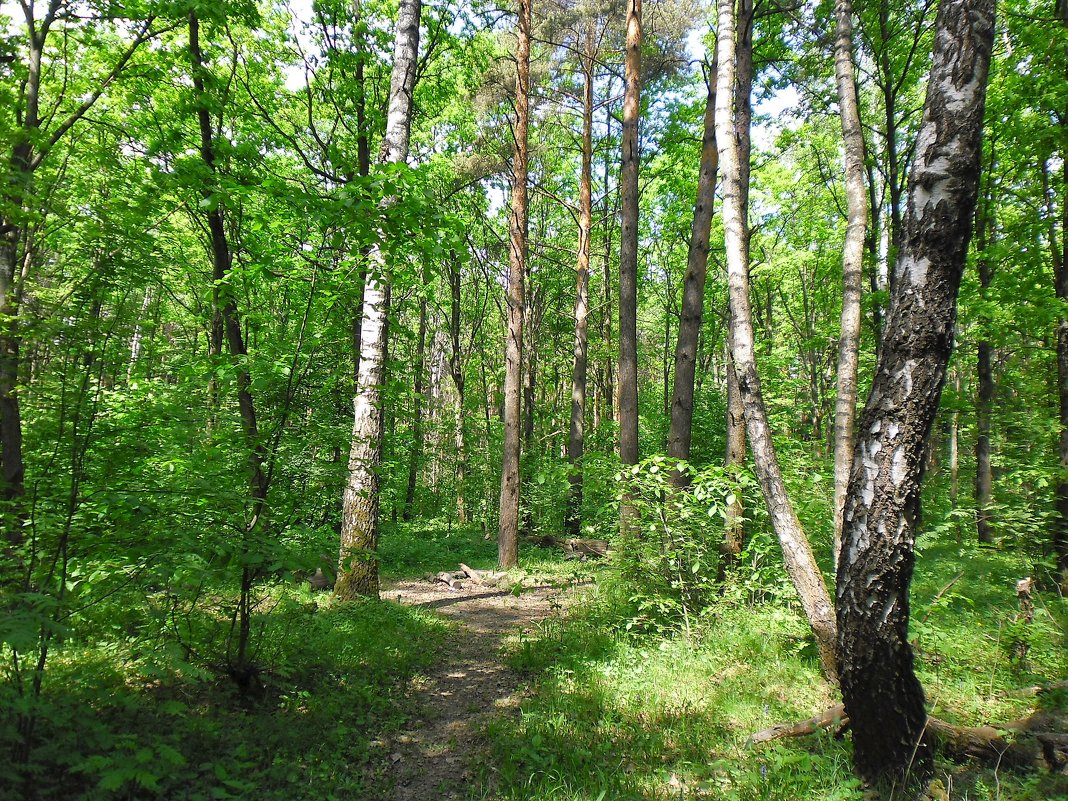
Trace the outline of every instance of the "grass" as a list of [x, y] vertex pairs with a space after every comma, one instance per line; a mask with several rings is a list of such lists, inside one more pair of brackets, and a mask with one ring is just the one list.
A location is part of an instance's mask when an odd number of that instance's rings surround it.
[[[849, 739], [828, 733], [752, 748], [747, 736], [772, 724], [809, 717], [837, 699], [820, 677], [808, 630], [766, 542], [760, 545], [759, 570], [741, 577], [734, 591], [692, 616], [688, 634], [671, 616], [678, 608], [643, 596], [644, 589], [610, 568], [560, 559], [559, 553], [523, 545], [519, 586], [583, 579], [585, 596], [566, 620], [549, 619], [509, 642], [507, 657], [529, 686], [517, 714], [495, 719], [484, 731], [489, 758], [480, 765], [469, 798], [499, 801], [646, 801], [687, 798], [841, 801], [866, 797], [851, 772]], [[29, 782], [40, 799], [376, 799], [389, 794], [387, 739], [412, 715], [411, 680], [431, 665], [453, 629], [434, 614], [381, 601], [338, 605], [290, 584], [269, 590], [256, 639], [261, 688], [243, 696], [209, 664], [219, 664], [222, 645], [216, 634], [228, 602], [224, 590], [190, 627], [202, 652], [194, 655], [119, 619], [93, 641], [72, 638], [55, 652], [48, 673]], [[948, 526], [922, 538], [912, 596], [917, 665], [933, 714], [966, 725], [1010, 720], [1033, 713], [1039, 700], [1014, 691], [1068, 676], [1065, 601], [1047, 590], [1038, 591], [1034, 624], [1018, 624], [1015, 581], [1033, 571], [1027, 551], [960, 545]], [[497, 547], [478, 530], [399, 525], [385, 530], [380, 556], [385, 579], [415, 577], [464, 564], [492, 570]], [[938, 778], [953, 800], [1010, 801], [1068, 798], [1068, 778], [940, 761]], [[0, 714], [0, 755], [8, 756], [14, 717]], [[7, 685], [0, 686], [0, 709], [16, 711], [19, 702]], [[26, 797], [15, 782], [0, 782], [0, 800]], [[1015, 657], [1021, 639], [1030, 646], [1026, 662]], [[1065, 693], [1042, 703], [1065, 710]]]

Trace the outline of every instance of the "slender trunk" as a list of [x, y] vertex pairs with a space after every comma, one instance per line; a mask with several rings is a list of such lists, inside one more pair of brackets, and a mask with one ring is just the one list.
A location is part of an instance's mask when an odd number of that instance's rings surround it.
[[835, 416], [834, 479], [834, 555], [836, 563], [841, 540], [842, 516], [853, 450], [861, 319], [861, 307], [863, 258], [867, 221], [867, 195], [864, 183], [864, 143], [858, 106], [852, 51], [852, 0], [836, 0], [837, 23], [835, 51], [835, 72], [845, 152], [845, 178], [847, 205], [847, 229], [843, 252], [843, 291], [837, 373], [837, 392]]
[[641, 0], [627, 0], [625, 80], [622, 137], [622, 158], [620, 178], [622, 228], [620, 244], [619, 357], [620, 458], [624, 465], [637, 464], [639, 457], [638, 434], [637, 339], [638, 203], [640, 88]]
[[742, 215], [743, 173], [734, 129], [735, 61], [735, 38], [736, 20], [733, 0], [719, 0], [718, 50], [720, 58], [720, 70], [716, 109], [716, 128], [722, 174], [723, 214], [733, 332], [732, 347], [748, 433], [758, 477], [774, 529], [782, 547], [785, 564], [815, 635], [824, 673], [833, 681], [836, 674], [834, 649], [835, 629], [833, 610], [823, 579], [801, 526], [787, 496], [771, 437], [755, 362], [749, 291], [748, 266], [745, 247], [746, 225]]
[[959, 492], [959, 433], [960, 421], [959, 400], [961, 392], [961, 378], [959, 368], [955, 368], [953, 382], [955, 402], [950, 421], [948, 451], [948, 458], [950, 473], [950, 493], [951, 509], [955, 512], [958, 506]]
[[[1062, 590], [1068, 593], [1068, 316], [1062, 315], [1058, 321], [1056, 332], [1058, 411], [1060, 428], [1059, 444], [1060, 476], [1057, 483], [1055, 499], [1056, 517], [1053, 524], [1052, 544]], [[1059, 233], [1055, 194], [1051, 191], [1048, 161], [1042, 161], [1040, 167], [1043, 190], [1046, 200], [1050, 245], [1056, 296], [1062, 304], [1068, 304], [1068, 195], [1068, 152], [1062, 147], [1060, 155], [1062, 174], [1062, 194], [1060, 198]], [[1059, 0], [1057, 10], [1062, 26], [1068, 27], [1068, 1]], [[1068, 127], [1068, 108], [1064, 108], [1060, 125], [1062, 132]]]
[[913, 654], [908, 640], [909, 590], [914, 564], [914, 537], [926, 442], [937, 411], [953, 339], [957, 298], [977, 196], [985, 88], [993, 37], [994, 0], [943, 0], [936, 23], [933, 62], [909, 185], [908, 202], [887, 322], [872, 389], [857, 427], [858, 435], [844, 515], [845, 525], [837, 577], [838, 651], [842, 693], [853, 734], [855, 768], [869, 781], [925, 777], [932, 768], [931, 756], [923, 737], [926, 721], [923, 690], [913, 671]]
[[[748, 221], [748, 209], [751, 139], [751, 101], [753, 74], [752, 29], [755, 12], [753, 0], [739, 0], [735, 57], [734, 135], [737, 142], [738, 154], [740, 219], [742, 223], [741, 256], [748, 271], [750, 236]], [[746, 465], [746, 430], [745, 411], [734, 362], [733, 349], [735, 321], [733, 309], [728, 309], [726, 376], [727, 413], [726, 420], [726, 444], [724, 466], [731, 472], [741, 471]], [[723, 568], [736, 561], [744, 546], [744, 511], [739, 494], [735, 493], [734, 500], [726, 509]], [[770, 299], [767, 317], [769, 332], [765, 342], [769, 352], [772, 345]]]
[[[361, 0], [352, 0], [352, 10], [353, 40], [356, 47], [355, 84], [356, 95], [355, 104], [357, 140], [357, 168], [359, 176], [367, 178], [370, 174], [370, 150], [368, 124], [366, 117], [366, 89], [365, 66], [367, 58], [367, 45], [362, 18]], [[355, 272], [356, 285], [355, 290], [355, 308], [351, 323], [352, 342], [353, 390], [358, 392], [363, 312], [366, 277], [366, 269], [360, 269]], [[370, 249], [364, 248], [362, 255], [366, 262]]]
[[143, 323], [150, 308], [152, 300], [152, 287], [147, 287], [145, 292], [140, 314], [134, 328], [130, 343], [130, 357], [127, 372], [127, 382], [129, 383], [132, 379], [133, 372], [141, 356], [143, 339]]
[[[358, 385], [354, 401], [354, 423], [348, 465], [348, 477], [344, 491], [339, 566], [335, 595], [343, 601], [362, 596], [378, 596], [379, 587], [377, 554], [380, 501], [378, 467], [382, 461], [384, 412], [382, 393], [386, 375], [388, 328], [391, 287], [383, 245], [380, 241], [371, 250], [363, 304]], [[419, 40], [421, 0], [401, 0], [398, 13], [386, 128], [378, 161], [384, 164], [402, 164], [407, 160]], [[387, 205], [396, 203], [399, 198], [391, 197], [382, 201]]]
[[424, 451], [424, 438], [423, 403], [427, 321], [427, 299], [423, 297], [420, 303], [418, 333], [414, 366], [412, 425], [412, 445], [409, 462], [408, 478], [402, 518], [407, 523], [413, 516], [418, 474]]
[[[975, 445], [976, 467], [975, 484], [976, 532], [979, 543], [993, 543], [994, 529], [990, 508], [993, 484], [990, 435], [995, 386], [992, 365], [992, 344], [988, 339], [977, 342], [977, 356], [976, 441]], [[978, 263], [981, 293], [989, 287], [991, 270], [986, 256], [980, 256]]]
[[516, 119], [514, 134], [515, 149], [513, 165], [510, 227], [509, 270], [507, 289], [507, 328], [505, 350], [506, 367], [505, 380], [504, 429], [498, 541], [498, 565], [502, 570], [518, 565], [518, 541], [520, 494], [520, 399], [522, 375], [524, 297], [524, 277], [526, 269], [528, 218], [527, 190], [530, 69], [531, 0], [520, 0], [517, 25], [517, 68]]
[[467, 454], [464, 421], [465, 380], [460, 338], [461, 324], [461, 269], [453, 253], [448, 266], [451, 299], [449, 324], [450, 344], [449, 369], [457, 394], [457, 407], [454, 431], [454, 443], [456, 450], [456, 467], [455, 486], [457, 506], [457, 524], [464, 525], [467, 521], [465, 487], [467, 467]]
[[[618, 211], [619, 196], [617, 191], [613, 202], [610, 187], [610, 160], [606, 152], [604, 159], [604, 232], [605, 236], [602, 289], [603, 293], [602, 303], [603, 307], [602, 317], [604, 341], [606, 345], [606, 361], [602, 367], [604, 404], [609, 419], [617, 422], [619, 418], [617, 406], [618, 398], [614, 385], [615, 361], [613, 357], [613, 336], [612, 321], [613, 317], [612, 244], [612, 236], [613, 226], [608, 224]], [[606, 140], [611, 141], [612, 115], [610, 105], [605, 105], [605, 122]]]
[[[211, 243], [213, 274], [213, 297], [215, 310], [213, 333], [221, 328], [236, 376], [238, 405], [248, 452], [249, 480], [252, 510], [244, 532], [247, 536], [257, 527], [262, 528], [269, 482], [266, 451], [259, 434], [255, 402], [252, 394], [248, 355], [244, 341], [234, 288], [229, 282], [232, 260], [223, 214], [223, 205], [214, 185], [218, 175], [214, 149], [214, 137], [205, 82], [207, 72], [199, 42], [199, 21], [194, 11], [189, 14], [189, 38], [192, 76], [200, 135], [200, 154], [212, 180], [202, 189]], [[249, 650], [251, 642], [252, 591], [258, 572], [251, 564], [244, 564], [241, 573], [239, 602], [234, 612], [237, 627], [237, 652], [230, 665], [230, 674], [241, 687], [248, 687], [253, 675]]]
[[572, 538], [581, 535], [581, 511], [583, 491], [583, 467], [587, 372], [589, 297], [590, 239], [592, 228], [592, 145], [594, 60], [595, 54], [594, 28], [592, 20], [587, 22], [584, 57], [582, 61], [583, 77], [583, 123], [578, 232], [578, 249], [576, 263], [575, 340], [573, 357], [571, 410], [567, 456], [570, 467], [568, 500], [565, 515], [565, 528]]
[[[719, 156], [715, 140], [715, 107], [716, 103], [717, 59], [715, 54], [707, 77], [707, 93], [703, 127], [703, 138], [697, 194], [689, 246], [675, 359], [674, 382], [670, 404], [670, 421], [667, 446], [667, 454], [675, 459], [690, 460], [697, 352], [703, 320], [704, 294]], [[674, 478], [677, 484], [683, 481], [682, 474], [677, 473]]]

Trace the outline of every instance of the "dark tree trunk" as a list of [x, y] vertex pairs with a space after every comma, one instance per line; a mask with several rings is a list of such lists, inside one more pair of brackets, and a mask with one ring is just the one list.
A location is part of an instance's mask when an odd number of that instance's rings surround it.
[[456, 450], [456, 480], [457, 524], [464, 525], [467, 521], [466, 498], [465, 490], [467, 466], [467, 452], [464, 422], [465, 380], [463, 368], [463, 357], [460, 340], [461, 322], [461, 273], [460, 266], [453, 253], [448, 266], [451, 299], [449, 323], [450, 343], [449, 369], [457, 394], [457, 408], [454, 432], [454, 443]]
[[[674, 382], [670, 407], [670, 422], [667, 446], [667, 454], [675, 459], [689, 460], [691, 446], [697, 352], [702, 327], [710, 232], [713, 213], [718, 163], [718, 151], [715, 140], [715, 106], [716, 100], [717, 62], [715, 54], [707, 77], [707, 93], [703, 127], [703, 139], [697, 193], [685, 274], [680, 322], [674, 361]], [[675, 482], [682, 483], [682, 474], [676, 474]]]
[[423, 407], [425, 360], [427, 327], [427, 301], [424, 296], [420, 302], [418, 332], [414, 365], [412, 424], [412, 445], [409, 462], [408, 479], [402, 518], [406, 523], [413, 518], [418, 475], [424, 449], [424, 432]]
[[622, 158], [620, 180], [622, 228], [620, 246], [619, 335], [619, 394], [620, 458], [624, 465], [637, 464], [639, 457], [638, 432], [637, 337], [638, 205], [641, 29], [641, 0], [627, 0], [625, 78], [622, 136]]
[[926, 442], [937, 411], [953, 339], [957, 293], [965, 260], [977, 195], [985, 89], [993, 36], [994, 0], [943, 0], [937, 19], [932, 70], [909, 183], [908, 204], [887, 321], [873, 385], [857, 427], [858, 435], [844, 515], [845, 524], [837, 580], [838, 657], [842, 692], [853, 733], [855, 765], [862, 778], [873, 781], [926, 777], [933, 765], [924, 735], [926, 719], [923, 690], [913, 671], [913, 655], [908, 641], [909, 589], [914, 563], [914, 536]]
[[[993, 486], [991, 435], [992, 415], [996, 388], [993, 371], [993, 347], [985, 327], [991, 323], [984, 315], [979, 321], [984, 336], [977, 344], [977, 371], [976, 426], [977, 432], [975, 448], [976, 462], [975, 493], [977, 538], [980, 543], [992, 543], [994, 539], [994, 525], [991, 509]], [[978, 200], [975, 218], [975, 234], [978, 256], [976, 260], [980, 289], [980, 297], [985, 300], [995, 272], [988, 253], [994, 228], [993, 203], [988, 191]], [[994, 159], [992, 143], [987, 175], [992, 172]]]
[[507, 569], [518, 565], [518, 543], [520, 491], [520, 442], [524, 299], [524, 277], [526, 269], [528, 216], [527, 196], [531, 12], [530, 0], [520, 0], [517, 24], [517, 69], [516, 120], [514, 132], [515, 151], [513, 165], [510, 227], [509, 270], [507, 289], [507, 327], [505, 353], [504, 435], [499, 519], [498, 568]]
[[578, 250], [576, 264], [575, 339], [573, 359], [571, 408], [567, 456], [570, 467], [569, 480], [569, 492], [565, 514], [565, 527], [570, 537], [579, 537], [581, 533], [581, 511], [583, 492], [583, 466], [587, 373], [590, 253], [592, 225], [592, 151], [593, 95], [595, 44], [593, 20], [588, 20], [582, 61], [583, 79], [583, 122], [578, 229]]
[[[385, 382], [388, 339], [388, 318], [391, 290], [385, 255], [380, 244], [371, 249], [363, 304], [358, 384], [354, 404], [354, 421], [348, 465], [348, 478], [344, 492], [339, 566], [335, 595], [342, 600], [352, 600], [361, 596], [377, 596], [379, 591], [377, 554], [380, 502], [378, 467], [382, 462], [384, 427], [383, 387]], [[413, 95], [417, 68], [421, 0], [401, 0], [398, 12], [386, 128], [379, 159], [382, 164], [404, 163], [408, 154]], [[386, 204], [398, 202], [396, 197], [384, 199]]]

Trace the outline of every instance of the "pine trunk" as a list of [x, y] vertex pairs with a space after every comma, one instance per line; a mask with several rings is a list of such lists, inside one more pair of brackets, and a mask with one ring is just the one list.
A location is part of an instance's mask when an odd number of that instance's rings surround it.
[[914, 536], [926, 444], [937, 410], [953, 340], [957, 298], [977, 195], [985, 88], [993, 36], [994, 0], [943, 0], [936, 23], [933, 62], [909, 185], [907, 209], [886, 324], [872, 389], [857, 427], [858, 434], [844, 514], [844, 528], [837, 583], [838, 651], [842, 692], [853, 733], [855, 768], [868, 781], [925, 777], [933, 767], [924, 736], [926, 717], [923, 690], [913, 671], [913, 654], [908, 640], [909, 590], [914, 564]]
[[[619, 394], [620, 460], [625, 465], [637, 464], [639, 457], [638, 427], [637, 339], [638, 205], [640, 86], [641, 0], [627, 0], [625, 78], [622, 134], [622, 158], [620, 179], [621, 211], [619, 314]], [[624, 503], [623, 524], [625, 529], [629, 505]]]
[[584, 56], [582, 60], [583, 80], [583, 123], [578, 232], [578, 250], [576, 262], [575, 337], [572, 376], [572, 396], [567, 456], [570, 467], [569, 480], [569, 492], [565, 514], [565, 527], [570, 537], [579, 537], [581, 533], [581, 510], [583, 494], [583, 467], [588, 350], [589, 284], [592, 219], [592, 146], [594, 65], [595, 49], [594, 28], [592, 20], [587, 22]]
[[[716, 87], [718, 64], [714, 54], [707, 80], [707, 94], [703, 125], [703, 136], [697, 195], [690, 238], [678, 336], [674, 359], [674, 380], [670, 405], [670, 421], [667, 446], [668, 455], [679, 460], [690, 460], [697, 354], [703, 319], [704, 295], [719, 157], [715, 139], [715, 119]], [[682, 483], [682, 474], [676, 474], [675, 483]]]
[[505, 352], [504, 432], [501, 487], [499, 511], [498, 568], [507, 569], [518, 565], [518, 537], [520, 510], [520, 452], [521, 392], [523, 357], [524, 277], [526, 269], [528, 217], [527, 197], [531, 10], [530, 0], [520, 0], [517, 28], [517, 67], [516, 120], [513, 138], [515, 145], [513, 166], [510, 229], [509, 270], [507, 288], [507, 326]]

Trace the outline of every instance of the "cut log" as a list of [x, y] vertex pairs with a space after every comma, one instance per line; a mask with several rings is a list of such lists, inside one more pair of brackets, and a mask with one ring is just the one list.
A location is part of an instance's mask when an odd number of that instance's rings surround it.
[[564, 541], [563, 547], [566, 553], [572, 554], [601, 557], [606, 557], [610, 549], [610, 545], [606, 540], [570, 538]]
[[474, 582], [477, 584], [483, 584], [482, 571], [477, 571], [460, 562], [459, 566], [462, 572]]

